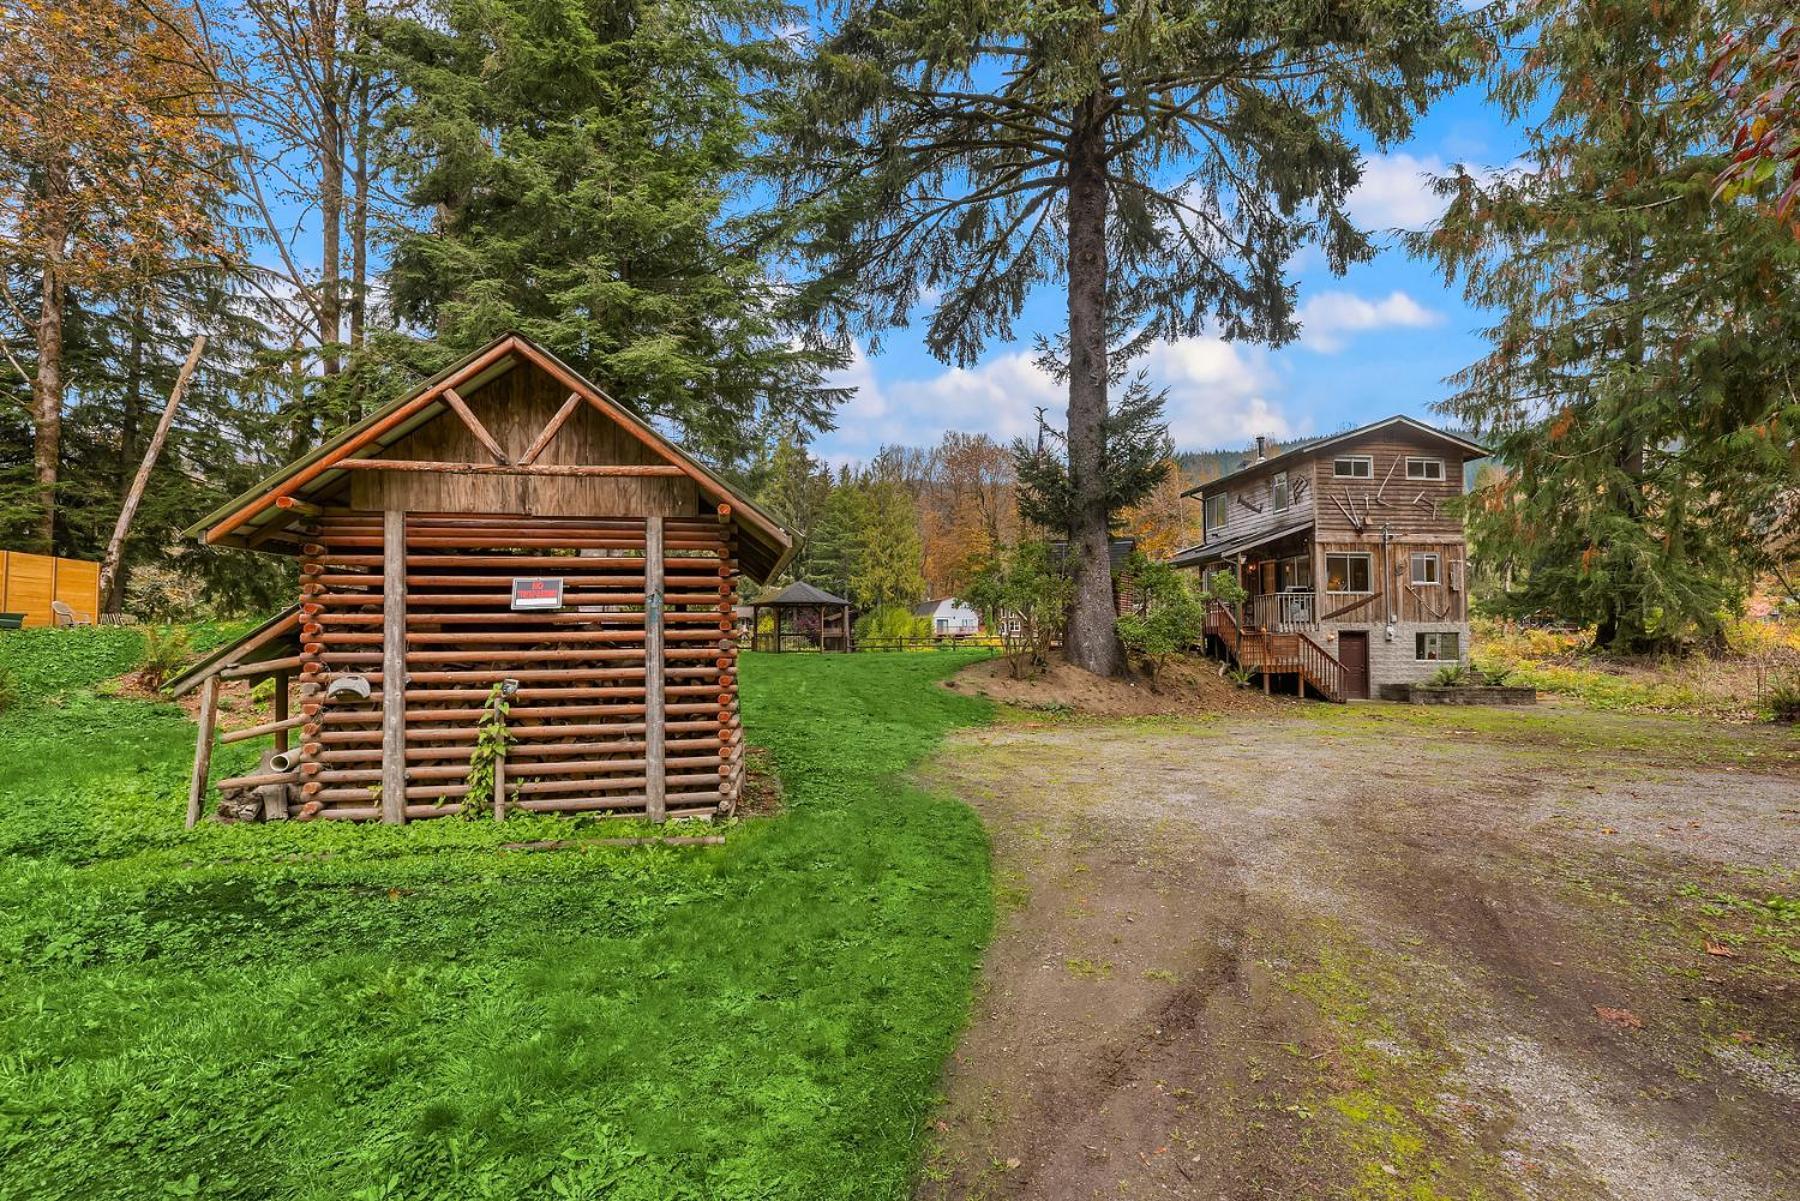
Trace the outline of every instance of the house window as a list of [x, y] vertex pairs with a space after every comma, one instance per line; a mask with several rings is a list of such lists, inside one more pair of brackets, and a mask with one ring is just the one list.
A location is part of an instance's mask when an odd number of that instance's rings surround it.
[[1455, 632], [1420, 632], [1415, 635], [1416, 658], [1421, 661], [1454, 661], [1460, 659], [1459, 634]]
[[1354, 554], [1327, 554], [1326, 559], [1326, 591], [1333, 593], [1371, 593], [1371, 555], [1364, 553]]
[[1312, 585], [1311, 566], [1311, 556], [1304, 554], [1284, 560], [1282, 570], [1283, 577], [1282, 589], [1286, 591], [1310, 591]]
[[1213, 531], [1223, 528], [1227, 522], [1228, 495], [1222, 494], [1207, 497], [1204, 503], [1204, 530], [1210, 536]]
[[1335, 458], [1333, 466], [1333, 476], [1339, 478], [1355, 478], [1368, 479], [1373, 477], [1372, 456], [1342, 456]]
[[1272, 487], [1273, 501], [1272, 505], [1273, 511], [1279, 513], [1289, 508], [1290, 502], [1289, 486], [1287, 473], [1283, 472], [1276, 474], [1273, 478]]
[[1444, 463], [1440, 460], [1410, 458], [1406, 459], [1406, 477], [1410, 480], [1419, 480], [1440, 481], [1444, 479]]
[[1435, 585], [1441, 583], [1439, 556], [1435, 553], [1414, 553], [1410, 555], [1411, 571], [1411, 582], [1416, 585]]

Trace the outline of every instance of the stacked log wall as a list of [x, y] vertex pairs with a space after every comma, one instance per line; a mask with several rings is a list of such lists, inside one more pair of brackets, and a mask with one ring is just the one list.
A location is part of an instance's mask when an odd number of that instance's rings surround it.
[[[381, 816], [383, 698], [391, 685], [403, 688], [406, 819], [460, 813], [485, 702], [495, 682], [519, 680], [507, 723], [514, 740], [505, 763], [504, 810], [644, 815], [652, 762], [646, 652], [647, 617], [660, 587], [663, 642], [663, 806], [668, 817], [710, 816], [731, 810], [741, 789], [743, 757], [737, 700], [736, 649], [730, 628], [737, 578], [733, 529], [727, 515], [665, 517], [663, 578], [647, 579], [645, 518], [525, 517], [516, 514], [412, 513], [405, 516], [405, 681], [390, 682], [383, 671], [383, 514], [373, 511], [330, 508], [309, 521], [302, 561], [302, 801], [316, 817], [369, 820]], [[512, 580], [522, 575], [562, 577], [565, 607], [552, 613], [511, 610]], [[326, 696], [331, 680], [361, 674], [372, 688], [369, 700]]]

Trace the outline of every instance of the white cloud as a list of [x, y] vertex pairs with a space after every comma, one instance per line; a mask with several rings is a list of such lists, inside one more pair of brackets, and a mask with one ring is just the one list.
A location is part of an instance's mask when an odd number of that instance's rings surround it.
[[1425, 228], [1436, 222], [1446, 208], [1446, 201], [1432, 192], [1428, 177], [1446, 174], [1450, 168], [1437, 156], [1418, 157], [1404, 152], [1378, 156], [1365, 160], [1361, 179], [1349, 198], [1349, 212], [1360, 226], [1377, 230]]
[[1425, 307], [1404, 292], [1395, 290], [1383, 298], [1372, 299], [1341, 291], [1323, 292], [1305, 301], [1296, 312], [1302, 327], [1300, 344], [1321, 353], [1334, 353], [1345, 348], [1349, 334], [1385, 328], [1426, 328], [1442, 323], [1442, 315]]
[[1208, 336], [1157, 345], [1147, 353], [1143, 365], [1152, 383], [1168, 390], [1166, 413], [1176, 447], [1186, 449], [1241, 445], [1260, 433], [1283, 438], [1294, 433], [1293, 424], [1267, 394], [1276, 381], [1262, 352]]
[[837, 429], [821, 441], [821, 452], [833, 463], [864, 459], [885, 443], [928, 445], [937, 442], [945, 430], [987, 434], [1001, 441], [1028, 436], [1036, 427], [1036, 407], [1043, 406], [1058, 420], [1066, 404], [1065, 388], [1036, 366], [1030, 353], [1005, 353], [969, 369], [951, 368], [929, 378], [882, 381], [859, 346], [849, 366], [831, 381], [856, 391], [837, 413]]
[[[928, 378], [883, 380], [859, 347], [852, 362], [833, 382], [856, 390], [838, 413], [837, 429], [820, 440], [818, 452], [833, 464], [868, 459], [881, 444], [931, 445], [947, 430], [987, 434], [1002, 441], [1033, 435], [1039, 406], [1053, 425], [1061, 429], [1066, 410], [1067, 388], [1038, 367], [1029, 352], [1006, 352], [968, 369], [950, 368]], [[1140, 363], [1154, 385], [1168, 389], [1167, 414], [1174, 442], [1181, 448], [1241, 445], [1260, 433], [1283, 438], [1295, 434], [1295, 425], [1268, 394], [1277, 382], [1263, 352], [1211, 338], [1196, 338], [1155, 346]]]

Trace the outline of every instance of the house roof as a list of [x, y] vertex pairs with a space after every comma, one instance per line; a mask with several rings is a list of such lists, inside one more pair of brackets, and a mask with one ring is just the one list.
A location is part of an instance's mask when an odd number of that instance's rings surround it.
[[936, 614], [947, 603], [967, 610], [971, 607], [952, 596], [946, 596], [923, 601], [911, 608], [914, 616], [928, 617]]
[[1312, 524], [1312, 518], [1308, 515], [1273, 528], [1230, 540], [1192, 546], [1177, 552], [1170, 560], [1171, 565], [1178, 567], [1189, 567], [1230, 557], [1243, 551], [1275, 541], [1306, 528]]
[[1247, 475], [1272, 470], [1327, 451], [1351, 441], [1397, 426], [1434, 438], [1461, 451], [1465, 460], [1489, 456], [1490, 450], [1470, 440], [1403, 415], [1397, 415], [1341, 433], [1302, 443], [1277, 455], [1245, 466], [1218, 478], [1195, 486], [1183, 492], [1183, 496], [1203, 495]]
[[846, 606], [853, 602], [824, 591], [804, 581], [795, 581], [779, 592], [775, 597], [753, 601], [754, 607], [790, 606]]
[[332, 465], [347, 458], [372, 457], [449, 411], [446, 391], [473, 391], [519, 366], [534, 365], [553, 377], [693, 480], [703, 495], [726, 507], [751, 545], [743, 548], [742, 561], [763, 580], [779, 571], [794, 549], [786, 530], [716, 474], [552, 354], [516, 332], [506, 334], [441, 371], [283, 467], [186, 529], [184, 536], [202, 536], [207, 543], [253, 548], [296, 516], [276, 504], [277, 496], [304, 498], [337, 487], [347, 472]]

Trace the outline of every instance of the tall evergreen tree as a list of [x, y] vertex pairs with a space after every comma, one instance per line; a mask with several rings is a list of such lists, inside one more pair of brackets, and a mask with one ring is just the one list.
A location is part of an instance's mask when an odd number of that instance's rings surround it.
[[810, 546], [806, 579], [829, 592], [848, 598], [852, 596], [854, 580], [860, 569], [863, 532], [866, 524], [866, 498], [849, 470], [841, 470], [814, 531]]
[[916, 512], [910, 495], [901, 483], [886, 479], [874, 479], [865, 488], [855, 568], [850, 578], [851, 598], [864, 607], [911, 605], [922, 597], [925, 586], [922, 569], [922, 548]]
[[808, 233], [801, 248], [823, 269], [817, 296], [849, 329], [871, 333], [906, 320], [928, 290], [939, 297], [926, 329], [927, 345], [944, 360], [969, 364], [991, 339], [1007, 339], [1027, 297], [1040, 285], [1065, 285], [1069, 344], [1067, 451], [1078, 575], [1066, 647], [1075, 664], [1110, 675], [1121, 665], [1113, 630], [1105, 477], [1109, 330], [1131, 325], [1144, 337], [1187, 337], [1207, 328], [1231, 338], [1284, 342], [1296, 333], [1287, 262], [1302, 243], [1317, 242], [1338, 272], [1370, 251], [1344, 209], [1361, 160], [1347, 127], [1357, 124], [1378, 144], [1403, 136], [1455, 62], [1456, 27], [1437, 0], [1212, 0], [1206, 3], [1044, 5], [1015, 0], [973, 6], [937, 0], [848, 0], [801, 74], [776, 99], [775, 126], [787, 178], [780, 217]]
[[795, 550], [787, 570], [791, 579], [807, 579], [812, 564], [814, 535], [829, 502], [833, 486], [829, 469], [811, 457], [802, 443], [789, 435], [778, 440], [758, 474], [764, 477], [756, 493], [759, 504], [785, 528], [794, 540]]
[[795, 304], [748, 241], [730, 234], [726, 207], [751, 134], [739, 83], [768, 65], [777, 45], [757, 32], [786, 11], [772, 0], [597, 0], [426, 0], [412, 18], [379, 25], [389, 68], [404, 94], [389, 116], [395, 168], [411, 202], [432, 214], [426, 227], [399, 234], [387, 279], [397, 316], [434, 329], [437, 345], [414, 350], [419, 356], [454, 357], [513, 327], [535, 338], [643, 415], [678, 422], [690, 447], [726, 463], [748, 456], [766, 422], [813, 429], [827, 424], [839, 394], [821, 376], [841, 358], [795, 319]]
[[1443, 408], [1486, 435], [1512, 473], [1472, 496], [1472, 529], [1491, 568], [1515, 581], [1505, 606], [1595, 625], [1599, 644], [1618, 650], [1645, 650], [1713, 632], [1761, 562], [1764, 527], [1781, 513], [1780, 494], [1800, 483], [1800, 409], [1791, 378], [1800, 344], [1800, 243], [1760, 210], [1757, 196], [1713, 203], [1714, 180], [1726, 160], [1717, 106], [1692, 101], [1704, 89], [1715, 20], [1728, 6], [1689, 0], [1647, 6], [1628, 0], [1554, 0], [1522, 8], [1507, 35], [1528, 49], [1497, 69], [1492, 93], [1511, 117], [1537, 115], [1524, 168], [1485, 181], [1461, 171], [1439, 185], [1452, 200], [1440, 226], [1411, 240], [1465, 285], [1472, 301], [1499, 311], [1488, 354], [1457, 377], [1461, 389]]

